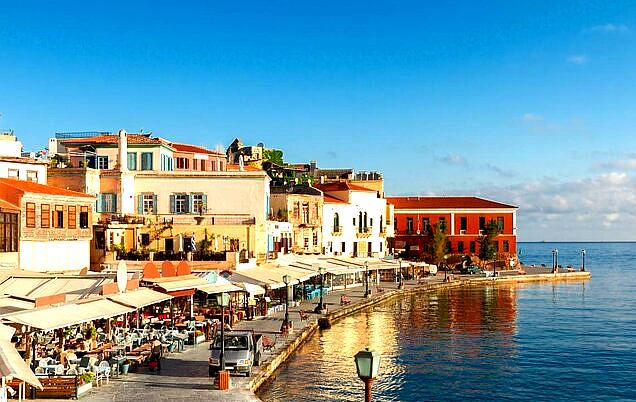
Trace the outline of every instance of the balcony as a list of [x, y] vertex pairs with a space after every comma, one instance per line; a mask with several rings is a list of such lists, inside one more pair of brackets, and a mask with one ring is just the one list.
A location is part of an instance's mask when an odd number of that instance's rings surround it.
[[381, 228], [380, 226], [380, 231], [379, 233], [381, 237], [386, 237], [387, 230], [387, 226], [382, 226]]
[[358, 228], [356, 235], [357, 238], [367, 238], [371, 236], [372, 228], [370, 227], [365, 227], [361, 228]]
[[342, 233], [342, 226], [334, 226], [332, 229], [332, 236], [340, 236]]

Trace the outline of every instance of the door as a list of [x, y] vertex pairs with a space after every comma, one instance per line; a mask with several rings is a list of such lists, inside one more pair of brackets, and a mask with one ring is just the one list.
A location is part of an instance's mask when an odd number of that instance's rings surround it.
[[357, 257], [358, 251], [357, 253], [358, 248], [358, 244], [357, 242], [353, 242], [353, 256], [356, 257]]

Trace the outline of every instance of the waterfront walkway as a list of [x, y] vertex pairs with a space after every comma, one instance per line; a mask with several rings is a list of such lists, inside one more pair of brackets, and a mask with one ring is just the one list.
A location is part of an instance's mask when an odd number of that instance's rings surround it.
[[[162, 372], [154, 373], [143, 367], [137, 372], [111, 379], [110, 383], [94, 389], [80, 399], [88, 402], [125, 401], [229, 401], [260, 401], [250, 390], [251, 383], [257, 376], [266, 377], [265, 372], [272, 361], [280, 359], [281, 355], [289, 353], [290, 346], [309, 324], [314, 326], [320, 315], [312, 313], [320, 299], [316, 298], [289, 309], [289, 317], [293, 322], [293, 332], [288, 335], [281, 334], [280, 330], [284, 317], [284, 312], [277, 312], [271, 315], [253, 320], [239, 322], [234, 329], [239, 330], [251, 330], [267, 336], [276, 343], [271, 351], [265, 351], [261, 367], [254, 367], [251, 378], [231, 376], [232, 388], [228, 391], [219, 391], [214, 389], [214, 379], [208, 377], [207, 361], [209, 354], [209, 342], [187, 348], [185, 352], [169, 354], [162, 362]], [[356, 305], [372, 303], [373, 299], [380, 298], [393, 290], [397, 289], [397, 283], [389, 282], [381, 282], [380, 287], [384, 290], [379, 292], [376, 285], [371, 286], [372, 293], [371, 300], [364, 297], [364, 286], [359, 286], [344, 290], [335, 291], [323, 296], [330, 316], [346, 308], [350, 309]], [[419, 281], [405, 281], [405, 289], [433, 287], [442, 283], [444, 278], [442, 274]], [[518, 278], [532, 279], [549, 270], [541, 267], [531, 270], [533, 275], [518, 276]], [[340, 297], [345, 294], [351, 302], [348, 306], [340, 306]], [[309, 316], [308, 320], [301, 321], [299, 310], [306, 312]], [[474, 277], [454, 276], [460, 280], [474, 280]]]

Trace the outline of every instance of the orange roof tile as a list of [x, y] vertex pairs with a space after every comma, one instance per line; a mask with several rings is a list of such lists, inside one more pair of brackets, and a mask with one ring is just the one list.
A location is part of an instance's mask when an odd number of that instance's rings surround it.
[[339, 204], [346, 204], [346, 202], [342, 200], [336, 198], [325, 194], [324, 197], [324, 203]]
[[519, 208], [515, 206], [477, 197], [471, 196], [446, 197], [442, 196], [430, 196], [422, 197], [415, 196], [411, 197], [387, 197], [387, 202], [394, 205], [396, 211], [400, 209], [464, 209], [495, 208]]
[[[119, 139], [118, 135], [114, 134], [104, 135], [84, 138], [67, 139], [60, 141], [64, 144], [117, 144]], [[134, 134], [127, 134], [127, 140], [129, 144], [161, 144], [162, 142], [157, 138], [152, 138], [148, 136], [144, 135]]]
[[84, 193], [68, 190], [53, 186], [36, 183], [30, 181], [16, 180], [17, 179], [0, 178], [0, 185], [6, 186], [25, 193], [31, 193], [55, 195], [93, 198], [93, 196]]
[[376, 190], [369, 189], [365, 187], [354, 184], [347, 182], [333, 182], [331, 183], [319, 184], [315, 184], [314, 187], [319, 189], [324, 192], [325, 191], [356, 191], [371, 192], [376, 193]]
[[203, 147], [187, 144], [173, 143], [169, 143], [174, 149], [180, 152], [187, 152], [198, 153], [209, 154], [226, 155], [216, 151], [209, 150]]
[[[244, 165], [244, 171], [253, 172], [262, 172], [263, 170], [253, 166], [249, 165]], [[240, 170], [238, 164], [228, 164], [227, 166], [227, 170], [230, 171], [238, 171]]]
[[13, 211], [20, 211], [20, 208], [17, 206], [9, 202], [2, 199], [0, 199], [0, 211], [8, 211], [6, 210]]

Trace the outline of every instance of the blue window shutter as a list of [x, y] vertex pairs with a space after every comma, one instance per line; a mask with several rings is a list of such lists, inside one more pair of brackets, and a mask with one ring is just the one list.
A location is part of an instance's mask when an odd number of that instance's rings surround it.
[[139, 215], [143, 215], [144, 213], [143, 200], [144, 196], [140, 194], [139, 196], [138, 194], [138, 213]]
[[202, 214], [206, 214], [207, 212], [207, 194], [203, 194], [202, 197], [203, 204], [202, 209]]
[[175, 212], [175, 196], [176, 195], [172, 194], [170, 196], [170, 213], [174, 214]]
[[157, 213], [158, 203], [158, 198], [156, 194], [154, 194], [153, 197], [153, 214], [155, 214]]
[[98, 195], [96, 199], [96, 212], [102, 212], [103, 201], [103, 194], [98, 194]]
[[190, 195], [186, 194], [185, 197], [186, 200], [185, 205], [185, 209], [186, 207], [185, 213], [189, 213], [191, 210], [192, 209], [190, 204], [191, 202], [192, 197]]
[[111, 194], [112, 198], [112, 211], [110, 212], [116, 213], [118, 209], [117, 206], [117, 194]]

